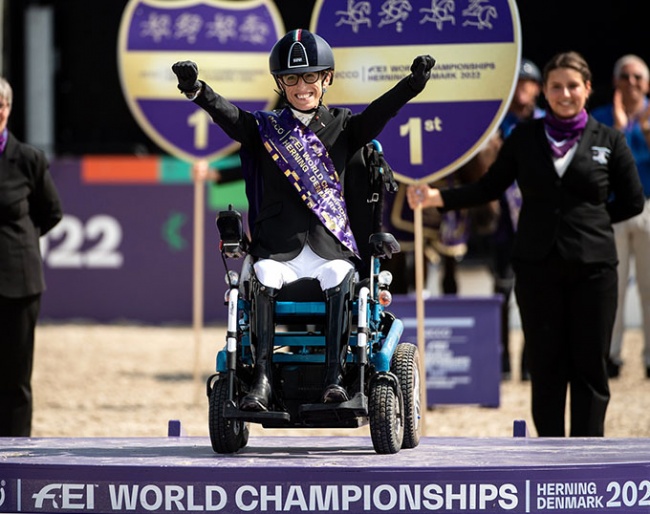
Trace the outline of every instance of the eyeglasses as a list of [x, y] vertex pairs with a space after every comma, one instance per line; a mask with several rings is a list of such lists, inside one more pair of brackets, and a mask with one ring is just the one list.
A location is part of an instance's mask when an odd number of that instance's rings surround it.
[[281, 82], [286, 86], [296, 86], [301, 78], [307, 84], [312, 84], [318, 81], [321, 75], [321, 72], [309, 72], [302, 74], [295, 74], [279, 75], [278, 77]]
[[628, 81], [633, 77], [636, 81], [640, 81], [644, 79], [645, 78], [644, 76], [640, 74], [636, 74], [620, 73], [619, 76], [620, 79]]

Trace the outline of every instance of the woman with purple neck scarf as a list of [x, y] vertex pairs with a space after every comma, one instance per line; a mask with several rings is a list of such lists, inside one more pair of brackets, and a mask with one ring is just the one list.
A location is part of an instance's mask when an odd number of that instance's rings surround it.
[[39, 245], [39, 238], [57, 224], [62, 216], [60, 201], [48, 169], [48, 163], [43, 152], [18, 140], [7, 128], [12, 105], [13, 95], [11, 85], [0, 76], [0, 437], [30, 437], [32, 417], [32, 399], [31, 380], [34, 346], [34, 335], [39, 312], [41, 294], [45, 288]]
[[587, 114], [585, 107], [591, 92], [591, 72], [584, 58], [574, 51], [556, 54], [546, 65], [543, 72], [543, 91], [548, 107], [545, 117], [519, 124], [505, 141], [495, 162], [479, 181], [463, 187], [446, 190], [433, 189], [425, 185], [411, 186], [407, 193], [411, 208], [419, 205], [447, 210], [482, 204], [498, 198], [516, 179], [522, 194], [522, 204], [512, 257], [515, 274], [515, 291], [527, 347], [532, 390], [532, 414], [538, 437], [564, 437], [567, 390], [570, 396], [570, 437], [604, 436], [606, 411], [610, 396], [606, 364], [617, 306], [617, 257], [612, 224], [630, 218], [643, 210], [644, 196], [633, 156], [622, 133], [599, 122]]

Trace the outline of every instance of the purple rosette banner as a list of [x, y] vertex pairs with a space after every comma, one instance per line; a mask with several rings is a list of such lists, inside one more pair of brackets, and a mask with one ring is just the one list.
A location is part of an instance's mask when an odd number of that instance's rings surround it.
[[239, 146], [215, 124], [204, 111], [185, 98], [177, 89], [177, 80], [170, 68], [173, 63], [182, 60], [193, 60], [198, 64], [200, 77], [214, 86], [220, 93], [244, 110], [270, 109], [275, 101], [274, 84], [268, 70], [268, 56], [273, 45], [285, 32], [277, 7], [269, 0], [245, 0], [237, 1], [215, 0], [131, 0], [125, 8], [120, 28], [118, 48], [118, 63], [122, 89], [133, 116], [150, 138], [171, 154], [186, 160], [201, 158], [214, 160], [231, 152]]
[[327, 40], [334, 49], [336, 63], [335, 84], [327, 94], [327, 103], [359, 110], [386, 91], [399, 80], [410, 73], [410, 65], [416, 55], [431, 54], [437, 62], [425, 91], [406, 105], [386, 127], [380, 137], [392, 166], [401, 180], [408, 183], [429, 182], [450, 174], [476, 154], [484, 142], [494, 133], [506, 112], [516, 81], [520, 52], [520, 25], [515, 0], [387, 0], [380, 2], [345, 0], [317, 0], [312, 19], [312, 29]]

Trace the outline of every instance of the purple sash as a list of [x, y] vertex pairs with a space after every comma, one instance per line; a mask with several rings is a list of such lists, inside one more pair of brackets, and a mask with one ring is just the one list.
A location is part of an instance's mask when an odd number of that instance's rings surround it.
[[467, 224], [468, 218], [468, 214], [466, 210], [452, 211], [443, 212], [439, 230], [440, 234], [439, 237], [442, 244], [446, 247], [452, 247], [466, 244], [469, 238], [468, 228]]
[[514, 182], [505, 190], [505, 195], [513, 228], [516, 232], [518, 225], [518, 221], [521, 208], [522, 204], [522, 197], [521, 192], [516, 182]]
[[315, 133], [294, 117], [290, 110], [286, 108], [281, 113], [258, 111], [254, 113], [258, 123], [259, 132], [265, 147], [275, 162], [296, 190], [309, 209], [313, 212], [328, 230], [346, 247], [359, 256], [357, 245], [351, 230], [341, 186], [338, 175], [325, 147]]

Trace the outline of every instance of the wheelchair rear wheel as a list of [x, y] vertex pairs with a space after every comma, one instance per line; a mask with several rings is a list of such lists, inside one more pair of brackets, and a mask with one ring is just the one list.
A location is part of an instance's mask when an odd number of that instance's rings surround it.
[[420, 383], [419, 353], [417, 347], [413, 344], [404, 342], [398, 344], [392, 359], [391, 370], [398, 378], [403, 399], [404, 421], [404, 436], [401, 448], [413, 448], [418, 446], [420, 440], [422, 427], [421, 420], [422, 410], [420, 392], [421, 381]]
[[404, 431], [404, 423], [403, 402], [401, 392], [391, 380], [379, 377], [371, 382], [369, 400], [369, 422], [371, 437], [375, 451], [379, 454], [393, 454], [398, 452], [402, 446]]
[[228, 380], [225, 376], [215, 380], [211, 389], [209, 399], [209, 430], [211, 443], [214, 452], [224, 454], [236, 452], [247, 445], [249, 436], [249, 423], [240, 420], [226, 419], [224, 416], [224, 405], [226, 401], [229, 401]]

